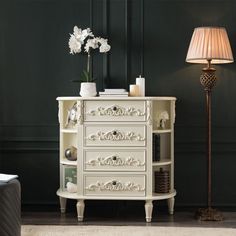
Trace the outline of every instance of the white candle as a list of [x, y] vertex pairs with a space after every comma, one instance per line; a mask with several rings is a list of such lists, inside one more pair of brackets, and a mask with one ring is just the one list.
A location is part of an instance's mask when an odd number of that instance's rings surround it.
[[130, 87], [130, 96], [139, 96], [139, 86], [137, 85], [131, 84]]
[[144, 98], [145, 94], [145, 78], [141, 77], [141, 75], [137, 78], [136, 79], [136, 85], [140, 86], [139, 87], [139, 96], [143, 96]]

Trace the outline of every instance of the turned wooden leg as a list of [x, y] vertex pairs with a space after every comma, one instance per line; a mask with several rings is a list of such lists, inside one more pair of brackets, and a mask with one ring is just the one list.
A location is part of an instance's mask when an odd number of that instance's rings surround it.
[[153, 207], [152, 200], [147, 200], [145, 204], [145, 208], [146, 218], [146, 222], [151, 222], [152, 218], [152, 213]]
[[66, 211], [66, 207], [67, 199], [62, 197], [59, 197], [60, 203], [60, 207], [61, 213], [65, 213]]
[[173, 215], [174, 213], [174, 208], [175, 198], [173, 197], [167, 200], [168, 204], [169, 214]]
[[78, 200], [76, 205], [77, 209], [78, 221], [83, 221], [84, 213], [85, 203], [84, 205], [84, 200]]

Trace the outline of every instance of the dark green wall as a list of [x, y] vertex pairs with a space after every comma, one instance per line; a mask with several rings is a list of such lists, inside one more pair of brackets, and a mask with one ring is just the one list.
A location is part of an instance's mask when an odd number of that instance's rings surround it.
[[[74, 56], [69, 55], [68, 40], [75, 24], [83, 28], [91, 26], [95, 34], [108, 38], [112, 48], [108, 55], [94, 54], [93, 61], [93, 73], [97, 78], [98, 89], [109, 87], [126, 87], [135, 81], [135, 77], [142, 72], [146, 79], [146, 95], [169, 95], [178, 97], [175, 142], [175, 181], [178, 194], [176, 200], [177, 206], [193, 206], [205, 204], [206, 194], [205, 126], [204, 92], [199, 82], [201, 66], [184, 63], [194, 26], [226, 26], [232, 48], [236, 54], [236, 1], [214, 1], [126, 0], [0, 0], [0, 135], [1, 143], [0, 172], [19, 174], [22, 187], [22, 199], [24, 204], [57, 204], [56, 192], [58, 185], [58, 129], [56, 97], [78, 95], [79, 85], [69, 82], [79, 77], [86, 63], [86, 57], [79, 54]], [[213, 203], [219, 206], [236, 206], [236, 167], [236, 105], [236, 69], [235, 64], [216, 66], [219, 80], [213, 94], [213, 115]]]

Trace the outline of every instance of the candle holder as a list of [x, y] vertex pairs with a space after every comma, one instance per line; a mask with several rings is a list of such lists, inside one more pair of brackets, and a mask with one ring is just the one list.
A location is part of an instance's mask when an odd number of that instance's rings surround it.
[[134, 84], [131, 84], [130, 87], [130, 94], [128, 95], [135, 97], [135, 96], [139, 96], [139, 86]]
[[140, 86], [139, 87], [139, 96], [144, 97], [145, 95], [145, 78], [141, 77], [141, 75], [137, 78], [136, 79], [136, 85]]

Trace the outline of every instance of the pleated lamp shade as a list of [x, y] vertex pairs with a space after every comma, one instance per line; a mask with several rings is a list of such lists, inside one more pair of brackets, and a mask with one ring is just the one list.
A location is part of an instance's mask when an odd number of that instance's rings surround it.
[[199, 63], [203, 64], [207, 63], [207, 60], [211, 60], [211, 64], [218, 64], [231, 63], [234, 61], [228, 36], [225, 28], [219, 27], [198, 27], [200, 28], [195, 28], [193, 33], [186, 58], [186, 62], [193, 63]]

